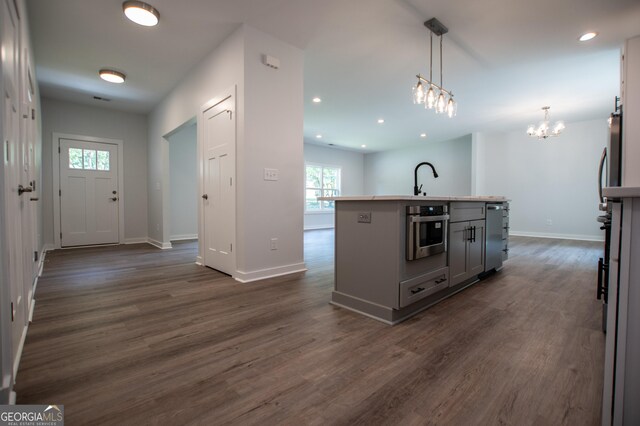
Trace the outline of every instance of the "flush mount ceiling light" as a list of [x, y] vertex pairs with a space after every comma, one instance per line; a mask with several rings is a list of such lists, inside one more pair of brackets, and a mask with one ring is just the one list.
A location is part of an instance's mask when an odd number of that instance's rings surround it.
[[317, 139], [321, 139], [322, 138], [322, 134], [317, 134], [316, 137]]
[[382, 119], [378, 119], [377, 122], [378, 124], [382, 124], [386, 121], [385, 120], [381, 118]]
[[143, 26], [154, 26], [158, 24], [159, 20], [159, 13], [155, 8], [148, 4], [141, 1], [125, 1], [123, 4], [123, 11], [127, 18], [136, 23]]
[[366, 146], [367, 145], [363, 144], [362, 143], [361, 148], [366, 148]]
[[425, 133], [421, 133], [420, 136], [422, 138], [426, 138], [427, 136], [427, 134]]
[[322, 102], [321, 98], [317, 97], [314, 97], [312, 100], [313, 103], [320, 103]]
[[597, 36], [599, 34], [596, 32], [589, 32], [584, 34], [579, 37], [579, 41], [581, 41], [582, 42], [591, 40]]
[[[443, 86], [443, 74], [442, 70], [443, 66], [442, 58], [443, 54], [443, 35], [447, 33], [448, 29], [439, 21], [435, 18], [433, 18], [423, 23], [430, 31], [429, 79], [425, 79], [421, 74], [416, 75], [418, 82], [413, 88], [413, 100], [415, 104], [424, 104], [426, 109], [435, 109], [436, 113], [446, 113], [450, 118], [456, 115], [457, 109], [457, 104], [454, 100], [452, 91], [446, 90]], [[432, 70], [433, 60], [432, 56], [434, 34], [440, 37], [440, 85], [433, 82]]]
[[104, 80], [108, 82], [115, 83], [124, 83], [126, 76], [125, 74], [114, 70], [108, 69], [101, 69], [99, 72], [100, 77]]
[[544, 111], [544, 120], [540, 122], [537, 128], [533, 125], [529, 125], [527, 129], [527, 134], [532, 137], [535, 137], [539, 139], [545, 139], [557, 136], [565, 129], [565, 125], [562, 121], [558, 121], [550, 128], [549, 112], [550, 106], [546, 106], [541, 109]]

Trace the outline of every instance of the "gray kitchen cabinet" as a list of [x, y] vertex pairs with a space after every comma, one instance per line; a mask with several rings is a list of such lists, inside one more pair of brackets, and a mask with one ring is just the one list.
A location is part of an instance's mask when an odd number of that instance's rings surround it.
[[461, 283], [472, 277], [476, 276], [484, 271], [485, 255], [485, 246], [484, 242], [485, 234], [485, 220], [472, 220], [474, 221], [455, 222], [449, 224], [449, 263], [450, 287]]

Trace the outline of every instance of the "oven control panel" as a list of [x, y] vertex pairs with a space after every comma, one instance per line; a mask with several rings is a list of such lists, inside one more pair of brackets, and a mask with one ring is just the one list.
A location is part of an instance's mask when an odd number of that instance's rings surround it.
[[424, 206], [407, 206], [407, 215], [432, 216], [440, 216], [446, 214], [448, 210], [447, 206], [441, 205], [432, 206], [428, 205]]

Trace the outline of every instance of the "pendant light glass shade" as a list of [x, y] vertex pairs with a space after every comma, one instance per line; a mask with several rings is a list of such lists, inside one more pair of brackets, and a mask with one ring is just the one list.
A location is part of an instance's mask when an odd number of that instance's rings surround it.
[[444, 113], [445, 111], [446, 105], [445, 98], [443, 93], [440, 93], [437, 99], [436, 106], [436, 113]]
[[447, 103], [446, 109], [448, 117], [451, 118], [456, 115], [457, 111], [457, 104], [453, 99], [453, 97], [450, 97], [448, 102]]
[[424, 102], [425, 94], [423, 85], [421, 81], [417, 81], [419, 82], [414, 86], [413, 91], [413, 98], [414, 104], [420, 104]]
[[426, 99], [426, 108], [431, 109], [435, 106], [436, 97], [435, 92], [433, 88], [434, 87], [430, 85], [428, 92], [427, 90]]

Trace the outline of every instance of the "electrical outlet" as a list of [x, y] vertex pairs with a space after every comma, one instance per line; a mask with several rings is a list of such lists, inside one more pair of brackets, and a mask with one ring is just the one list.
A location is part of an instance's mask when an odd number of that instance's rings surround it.
[[553, 224], [553, 223], [552, 219], [547, 219], [546, 222], [547, 226], [552, 226]]
[[278, 248], [278, 239], [276, 238], [271, 238], [270, 243], [270, 249], [273, 250], [277, 250]]
[[276, 169], [265, 168], [264, 171], [264, 180], [267, 181], [277, 181], [279, 177], [279, 171], [280, 170]]
[[361, 212], [359, 213], [358, 214], [358, 223], [371, 223], [371, 212]]

